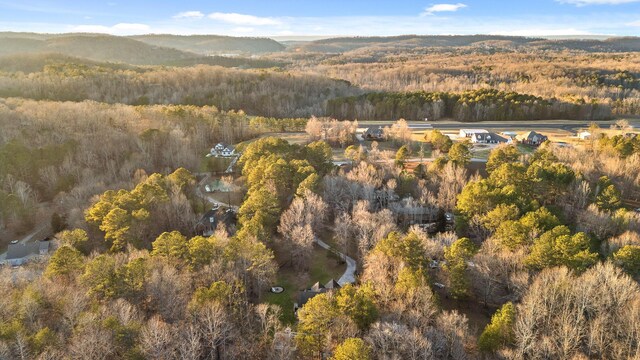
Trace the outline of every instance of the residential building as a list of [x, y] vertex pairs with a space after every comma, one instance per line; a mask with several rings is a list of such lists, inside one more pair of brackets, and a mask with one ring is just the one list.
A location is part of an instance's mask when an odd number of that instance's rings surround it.
[[196, 225], [196, 233], [203, 236], [212, 236], [213, 234], [220, 224], [222, 224], [230, 235], [235, 233], [237, 220], [235, 210], [228, 208], [221, 208], [220, 206], [216, 206], [205, 213]]
[[234, 155], [235, 153], [235, 148], [232, 146], [227, 146], [221, 151], [221, 155], [224, 157], [230, 157]]
[[548, 140], [548, 137], [544, 135], [538, 133], [534, 131], [530, 131], [524, 134], [520, 135], [519, 135], [515, 138], [521, 143], [527, 145], [539, 146], [543, 143]]
[[589, 140], [591, 138], [592, 134], [588, 131], [582, 131], [577, 134], [577, 137], [582, 140]]
[[501, 136], [491, 132], [487, 132], [485, 133], [476, 133], [471, 136], [471, 143], [491, 144], [508, 143], [512, 143], [512, 138], [505, 138]]
[[363, 139], [371, 141], [375, 140], [376, 141], [380, 141], [384, 140], [384, 131], [382, 127], [380, 126], [374, 126], [367, 128], [363, 134]]
[[37, 257], [47, 255], [49, 251], [50, 243], [47, 239], [43, 241], [38, 241], [26, 243], [22, 243], [10, 244], [8, 248], [4, 262], [4, 264], [15, 266], [20, 266]]
[[488, 131], [484, 129], [461, 129], [459, 133], [459, 137], [462, 138], [471, 138], [473, 135], [478, 134], [488, 133]]
[[294, 305], [294, 312], [296, 312], [306, 304], [309, 300], [317, 295], [324, 293], [331, 292], [337, 290], [341, 287], [336, 280], [332, 279], [324, 285], [317, 281], [311, 288], [304, 290], [299, 293], [298, 300]]
[[218, 156], [226, 157], [230, 157], [236, 155], [235, 148], [232, 146], [228, 145], [224, 143], [217, 143], [212, 149], [211, 147], [210, 153], [206, 156], [211, 156], [220, 157]]

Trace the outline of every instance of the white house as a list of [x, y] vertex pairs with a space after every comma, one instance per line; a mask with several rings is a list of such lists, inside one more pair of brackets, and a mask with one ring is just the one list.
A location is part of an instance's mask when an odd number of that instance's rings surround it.
[[221, 151], [221, 155], [224, 157], [229, 157], [234, 155], [235, 153], [235, 148], [231, 146], [227, 146]]
[[471, 136], [471, 143], [494, 144], [505, 143], [509, 144], [513, 142], [511, 138], [505, 138], [501, 136], [490, 132], [485, 133], [476, 133]]
[[473, 135], [478, 134], [484, 134], [488, 133], [488, 131], [484, 129], [461, 129], [459, 133], [459, 137], [462, 138], [471, 138]]
[[213, 156], [217, 157], [219, 156], [226, 157], [230, 157], [235, 155], [235, 148], [232, 146], [222, 143], [218, 143], [210, 150], [210, 154], [207, 155], [208, 157]]
[[590, 132], [586, 131], [582, 131], [577, 134], [577, 137], [582, 140], [587, 140], [591, 138], [592, 134]]

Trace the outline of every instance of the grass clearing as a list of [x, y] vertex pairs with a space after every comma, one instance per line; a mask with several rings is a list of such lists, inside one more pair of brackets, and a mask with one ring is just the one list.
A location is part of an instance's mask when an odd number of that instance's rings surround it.
[[324, 249], [314, 245], [313, 253], [308, 272], [299, 272], [288, 265], [288, 257], [286, 249], [278, 248], [274, 249], [276, 260], [281, 266], [279, 270], [276, 282], [273, 286], [281, 286], [285, 289], [282, 293], [276, 294], [269, 292], [264, 298], [264, 302], [280, 306], [282, 311], [281, 320], [286, 324], [292, 324], [296, 321], [293, 309], [294, 304], [297, 300], [299, 291], [309, 288], [316, 282], [325, 283], [332, 279], [338, 280], [346, 270], [346, 266], [343, 262], [330, 252]]

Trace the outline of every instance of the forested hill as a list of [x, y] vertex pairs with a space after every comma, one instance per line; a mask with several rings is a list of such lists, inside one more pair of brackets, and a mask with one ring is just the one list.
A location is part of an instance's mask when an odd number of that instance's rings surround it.
[[533, 50], [543, 50], [547, 49], [562, 50], [578, 50], [590, 52], [627, 52], [640, 50], [640, 37], [613, 38], [602, 40], [553, 40], [538, 38], [484, 35], [454, 35], [432, 36], [404, 35], [406, 36], [382, 37], [351, 37], [323, 39], [302, 44], [294, 48], [295, 51], [330, 53], [341, 53], [359, 49], [393, 49], [398, 50], [418, 48], [441, 48], [464, 47], [487, 48], [529, 48]]
[[23, 53], [14, 55], [0, 56], [0, 72], [13, 73], [21, 72], [27, 74], [36, 73], [45, 71], [47, 67], [61, 67], [59, 66], [69, 67], [76, 66], [74, 67], [94, 68], [92, 69], [100, 68], [104, 71], [112, 71], [133, 70], [139, 72], [146, 70], [143, 67], [121, 63], [106, 62], [102, 62], [54, 53]]
[[57, 53], [99, 61], [121, 62], [130, 64], [141, 65], [162, 64], [169, 61], [175, 61], [197, 57], [198, 55], [174, 49], [149, 45], [132, 39], [106, 35], [84, 34], [76, 34], [37, 39], [28, 36], [19, 38], [20, 34], [4, 33], [0, 35], [0, 56], [28, 53]]
[[[132, 65], [119, 62], [112, 62], [98, 61], [55, 53], [22, 53], [6, 56], [0, 56], [0, 72], [14, 73], [21, 72], [27, 74], [42, 72], [47, 70], [47, 68], [69, 68], [83, 69], [92, 73], [99, 72], [105, 73], [113, 71], [132, 70], [138, 72], [151, 71], [153, 67]], [[202, 64], [203, 65], [219, 66], [229, 68], [235, 68], [235, 67], [247, 69], [256, 68], [271, 68], [284, 66], [284, 63], [266, 59], [258, 59], [242, 57], [204, 56], [181, 59], [169, 61], [164, 61], [163, 65], [175, 67], [188, 67]]]
[[147, 35], [133, 36], [129, 38], [151, 45], [173, 48], [180, 50], [204, 55], [234, 53], [243, 53], [256, 54], [281, 51], [285, 49], [285, 46], [274, 40], [266, 38], [237, 37], [210, 35], [199, 35], [183, 36], [162, 34], [164, 35]]
[[330, 99], [327, 104], [327, 115], [340, 119], [357, 119], [388, 120], [402, 118], [409, 120], [422, 120], [426, 118], [436, 120], [447, 117], [453, 118], [459, 121], [516, 120], [569, 119], [586, 119], [591, 120], [611, 118], [611, 106], [593, 102], [589, 103], [579, 99], [561, 101], [556, 99], [546, 99], [531, 95], [500, 91], [493, 89], [478, 89], [460, 93], [442, 92], [370, 93], [357, 96]]
[[296, 50], [315, 52], [328, 52], [338, 53], [368, 47], [393, 47], [402, 48], [425, 47], [452, 47], [469, 46], [475, 43], [489, 41], [506, 41], [512, 44], [522, 44], [541, 39], [537, 39], [521, 37], [481, 35], [471, 35], [437, 36], [402, 35], [404, 36], [380, 37], [348, 37], [324, 39], [310, 42], [299, 46]]

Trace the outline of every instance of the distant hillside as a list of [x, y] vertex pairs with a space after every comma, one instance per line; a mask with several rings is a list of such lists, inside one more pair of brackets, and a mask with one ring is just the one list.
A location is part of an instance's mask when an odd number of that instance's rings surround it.
[[174, 49], [149, 45], [129, 38], [104, 35], [85, 34], [52, 36], [47, 38], [37, 39], [30, 37], [19, 37], [14, 34], [9, 36], [5, 33], [0, 35], [0, 56], [14, 55], [24, 53], [59, 53], [64, 55], [84, 58], [97, 61], [120, 62], [138, 65], [163, 64], [168, 62], [197, 57], [198, 55]]
[[168, 62], [164, 65], [170, 66], [183, 67], [199, 65], [205, 65], [218, 66], [230, 68], [261, 69], [279, 67], [284, 67], [287, 63], [264, 59], [258, 59], [242, 57], [207, 56], [201, 56], [203, 57], [191, 58]]
[[66, 55], [51, 53], [29, 53], [27, 54], [19, 54], [4, 56], [0, 57], [0, 72], [12, 73], [21, 72], [27, 74], [40, 72], [44, 71], [45, 67], [51, 65], [67, 65], [72, 64], [78, 66], [84, 66], [90, 68], [101, 68], [111, 70], [132, 70], [140, 72], [146, 69], [131, 65], [119, 63], [100, 62]]
[[474, 47], [489, 48], [514, 48], [530, 47], [534, 49], [573, 50], [581, 50], [591, 52], [627, 52], [640, 50], [640, 37], [614, 38], [603, 40], [592, 39], [584, 40], [575, 39], [553, 40], [537, 38], [483, 35], [420, 36], [416, 35], [406, 35], [404, 36], [382, 37], [365, 37], [333, 38], [307, 42], [291, 47], [294, 51], [303, 52], [338, 53], [343, 53], [355, 50], [365, 51], [370, 49], [378, 51], [383, 50], [398, 50], [420, 48]]
[[130, 38], [152, 45], [173, 48], [184, 51], [205, 55], [235, 53], [256, 54], [281, 51], [285, 49], [285, 46], [272, 39], [264, 38], [236, 37], [209, 35], [193, 35], [189, 36], [169, 35], [142, 35], [140, 36], [131, 36]]
[[565, 49], [582, 50], [592, 52], [629, 52], [640, 51], [640, 37], [625, 37], [623, 38], [612, 38], [604, 40], [595, 40], [591, 39], [585, 40], [548, 40], [537, 42], [532, 42], [531, 45], [538, 48], [560, 50]]
[[513, 45], [518, 45], [541, 39], [518, 37], [481, 35], [457, 36], [459, 35], [448, 36], [429, 36], [406, 35], [402, 36], [382, 37], [355, 37], [335, 38], [319, 40], [306, 43], [297, 48], [298, 51], [319, 52], [330, 52], [339, 53], [367, 47], [392, 47], [403, 48], [426, 47], [453, 47], [468, 46], [475, 43], [498, 40], [502, 41], [506, 41]]

